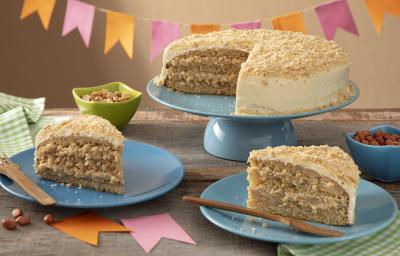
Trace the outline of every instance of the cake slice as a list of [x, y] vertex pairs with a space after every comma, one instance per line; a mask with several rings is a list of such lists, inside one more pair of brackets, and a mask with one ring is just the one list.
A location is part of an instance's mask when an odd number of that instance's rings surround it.
[[57, 124], [52, 124], [45, 127], [38, 133], [35, 143], [35, 173], [42, 178], [66, 184], [94, 189], [100, 191], [110, 192], [120, 194], [124, 194], [124, 174], [122, 166], [123, 136], [110, 122], [102, 118], [91, 115], [70, 120]]
[[356, 192], [359, 184], [359, 171], [352, 158], [338, 147], [325, 146], [296, 147], [282, 146], [251, 151], [248, 161], [248, 194], [247, 207], [286, 216], [333, 225], [344, 225], [353, 224], [355, 219]]

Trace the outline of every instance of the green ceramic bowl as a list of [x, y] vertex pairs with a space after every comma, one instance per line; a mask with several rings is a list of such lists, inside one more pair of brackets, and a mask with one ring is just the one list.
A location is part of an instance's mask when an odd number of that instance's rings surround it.
[[[121, 131], [125, 125], [127, 125], [134, 115], [138, 107], [141, 100], [142, 93], [131, 88], [123, 83], [119, 82], [114, 82], [100, 86], [90, 87], [74, 88], [72, 92], [75, 102], [78, 107], [83, 114], [87, 114], [96, 115], [104, 118], [108, 120]], [[86, 101], [81, 98], [84, 95], [89, 94], [94, 91], [98, 91], [102, 89], [108, 89], [109, 91], [116, 92], [116, 91], [132, 93], [133, 97], [131, 99], [124, 101], [115, 103], [97, 102]]]

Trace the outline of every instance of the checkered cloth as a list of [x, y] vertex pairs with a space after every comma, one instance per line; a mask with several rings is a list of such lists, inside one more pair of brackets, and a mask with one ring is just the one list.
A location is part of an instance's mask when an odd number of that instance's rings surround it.
[[44, 126], [50, 123], [58, 122], [67, 118], [65, 117], [42, 117], [41, 115], [44, 109], [45, 98], [31, 99], [23, 98], [0, 93], [0, 153], [4, 153], [9, 156], [29, 148], [33, 147], [35, 137], [38, 131]]
[[372, 235], [365, 237], [337, 243], [316, 245], [298, 245], [280, 244], [278, 247], [278, 256], [400, 256], [400, 213], [398, 213], [397, 217], [390, 226]]

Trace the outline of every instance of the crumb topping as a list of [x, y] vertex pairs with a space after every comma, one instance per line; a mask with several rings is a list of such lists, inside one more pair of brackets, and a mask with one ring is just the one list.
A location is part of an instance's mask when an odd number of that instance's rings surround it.
[[124, 138], [120, 131], [119, 131], [107, 120], [97, 116], [93, 115], [86, 115], [81, 117], [76, 118], [59, 123], [55, 124], [51, 124], [44, 127], [37, 135], [35, 143], [36, 148], [43, 142], [49, 139], [57, 137], [79, 136], [86, 137], [90, 137], [101, 140], [105, 140], [109, 142], [118, 147], [122, 147], [122, 145]]

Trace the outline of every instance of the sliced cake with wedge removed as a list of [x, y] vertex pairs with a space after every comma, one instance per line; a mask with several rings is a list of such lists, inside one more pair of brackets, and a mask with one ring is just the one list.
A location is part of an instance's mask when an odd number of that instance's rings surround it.
[[338, 147], [325, 146], [295, 147], [281, 146], [252, 151], [248, 160], [248, 196], [247, 207], [286, 216], [333, 225], [346, 225], [354, 223], [355, 217], [356, 192], [359, 184], [359, 170], [351, 157]]

